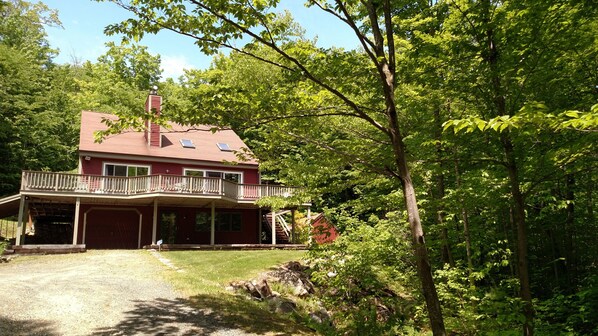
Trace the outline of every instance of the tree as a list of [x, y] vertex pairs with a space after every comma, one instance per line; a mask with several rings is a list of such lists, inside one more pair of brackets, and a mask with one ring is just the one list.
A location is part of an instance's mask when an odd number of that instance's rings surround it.
[[[287, 34], [294, 28], [288, 20], [279, 20], [271, 11], [278, 1], [141, 1], [130, 3], [121, 1], [114, 2], [137, 15], [137, 19], [131, 19], [107, 28], [108, 33], [123, 33], [130, 38], [138, 39], [147, 33], [154, 33], [162, 29], [168, 29], [194, 38], [201, 50], [207, 53], [214, 53], [218, 48], [225, 47], [275, 66], [297, 78], [299, 82], [311, 91], [320, 93], [331, 112], [342, 118], [346, 125], [356, 125], [355, 129], [368, 129], [375, 139], [383, 139], [387, 149], [392, 152], [392, 161], [384, 168], [387, 173], [400, 181], [421, 283], [433, 332], [437, 335], [445, 335], [445, 329], [440, 305], [432, 277], [432, 271], [420, 218], [415, 190], [408, 163], [409, 154], [403, 140], [404, 132], [400, 118], [410, 112], [401, 108], [397, 100], [397, 45], [401, 39], [393, 33], [394, 20], [410, 10], [410, 5], [392, 1], [310, 1], [311, 8], [323, 10], [350, 28], [363, 49], [363, 53], [346, 52], [338, 49], [323, 50], [299, 37]], [[252, 40], [249, 46], [239, 48], [234, 46], [234, 41], [244, 37]], [[331, 115], [311, 106], [308, 113], [312, 117]], [[257, 53], [252, 45], [265, 47], [274, 53], [265, 55]], [[365, 92], [350, 83], [363, 83], [371, 92]], [[273, 115], [286, 118], [300, 117], [296, 109], [292, 115]], [[352, 78], [350, 82], [336, 80], [343, 76]], [[354, 148], [348, 155], [355, 157], [359, 150]]]
[[0, 7], [0, 152], [6, 163], [0, 166], [0, 195], [18, 191], [21, 169], [56, 170], [69, 170], [75, 167], [75, 148], [77, 141], [76, 116], [69, 107], [67, 95], [72, 73], [69, 67], [56, 66], [52, 61], [55, 51], [50, 48], [45, 36], [44, 25], [60, 25], [55, 13], [42, 4], [33, 4], [23, 1], [1, 1]]
[[[448, 78], [456, 83], [451, 89], [459, 94], [465, 104], [469, 100], [481, 105], [483, 109], [468, 107], [470, 117], [463, 120], [448, 121], [446, 128], [489, 131], [485, 136], [501, 154], [493, 153], [494, 161], [506, 169], [510, 191], [513, 220], [517, 230], [517, 241], [518, 275], [525, 316], [524, 335], [532, 335], [534, 331], [533, 318], [532, 293], [528, 255], [529, 251], [529, 218], [526, 212], [526, 199], [533, 189], [526, 187], [526, 180], [536, 180], [535, 184], [541, 183], [537, 170], [541, 163], [546, 161], [545, 153], [552, 153], [553, 146], [562, 146], [535, 129], [516, 129], [523, 123], [554, 125], [547, 114], [529, 113], [539, 100], [545, 102], [555, 110], [572, 109], [581, 106], [587, 107], [596, 100], [596, 90], [587, 85], [596, 79], [594, 74], [581, 64], [596, 56], [595, 37], [595, 11], [582, 2], [568, 2], [548, 3], [541, 1], [483, 1], [455, 1], [450, 4], [451, 10], [445, 25], [445, 36], [457, 37], [447, 44], [450, 51], [445, 57], [457, 70]], [[560, 115], [569, 113], [575, 120], [558, 122], [556, 127], [551, 127], [551, 133], [575, 122], [585, 127], [592, 127], [591, 115], [587, 123], [575, 113], [564, 112]], [[547, 150], [528, 153], [525, 149], [542, 137]], [[544, 176], [554, 176], [555, 171], [548, 170]], [[579, 57], [575, 60], [569, 58], [574, 54]], [[565, 59], [571, 60], [563, 67]], [[532, 170], [536, 170], [536, 176], [532, 176]], [[549, 94], [546, 87], [552, 87]]]

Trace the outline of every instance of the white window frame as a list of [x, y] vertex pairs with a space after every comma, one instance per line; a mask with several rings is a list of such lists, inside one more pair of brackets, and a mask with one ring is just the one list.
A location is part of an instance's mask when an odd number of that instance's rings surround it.
[[109, 165], [121, 166], [125, 166], [127, 170], [127, 175], [124, 177], [129, 177], [128, 174], [128, 168], [131, 167], [138, 167], [147, 168], [148, 170], [148, 176], [151, 175], [151, 165], [136, 164], [128, 163], [107, 162], [103, 162], [102, 169], [102, 176], [108, 176], [110, 175], [106, 175], [106, 166]]
[[188, 168], [184, 168], [183, 171], [183, 175], [187, 177], [187, 172], [190, 171], [202, 172], [204, 178], [207, 178], [208, 172], [220, 173], [221, 174], [221, 179], [224, 179], [224, 174], [236, 174], [240, 176], [238, 184], [243, 184], [244, 178], [244, 172], [238, 171], [219, 170], [205, 169]]

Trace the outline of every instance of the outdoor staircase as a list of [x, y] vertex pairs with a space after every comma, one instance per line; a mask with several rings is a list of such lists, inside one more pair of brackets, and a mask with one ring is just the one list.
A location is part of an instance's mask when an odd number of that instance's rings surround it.
[[[288, 210], [283, 210], [275, 213], [276, 219], [276, 226], [275, 230], [276, 234], [276, 244], [290, 244], [291, 229], [287, 223], [283, 216], [291, 211]], [[273, 222], [272, 217], [272, 213], [268, 213], [263, 216], [264, 223], [266, 224], [265, 227], [267, 229], [266, 234], [269, 243], [271, 240], [272, 224]]]

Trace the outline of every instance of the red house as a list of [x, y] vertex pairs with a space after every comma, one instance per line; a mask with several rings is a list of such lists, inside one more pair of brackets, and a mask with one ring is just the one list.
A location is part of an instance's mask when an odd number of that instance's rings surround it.
[[[266, 196], [291, 196], [298, 188], [275, 185], [261, 184], [257, 160], [241, 161], [236, 154], [239, 150], [251, 153], [242, 140], [231, 129], [212, 132], [209, 126], [185, 126], [170, 122], [166, 128], [146, 121], [146, 132], [131, 131], [109, 136], [100, 143], [94, 142], [94, 132], [106, 129], [103, 119], [116, 120], [113, 115], [84, 111], [81, 116], [78, 174], [24, 171], [21, 184], [17, 248], [24, 244], [69, 244], [91, 248], [141, 248], [148, 245], [164, 244], [215, 245], [276, 243], [290, 243], [290, 237], [275, 233], [291, 231], [278, 228], [281, 224], [263, 219], [270, 210], [255, 205], [257, 200]], [[162, 98], [155, 93], [148, 96], [145, 109], [160, 114]], [[22, 226], [27, 214], [33, 219], [35, 235], [26, 237]], [[310, 206], [306, 203], [297, 206]]]

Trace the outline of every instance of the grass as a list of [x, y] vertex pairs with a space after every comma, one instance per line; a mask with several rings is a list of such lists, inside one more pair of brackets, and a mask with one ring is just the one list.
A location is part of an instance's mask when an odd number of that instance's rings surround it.
[[236, 280], [249, 280], [256, 277], [260, 273], [291, 260], [299, 260], [305, 255], [305, 251], [266, 250], [264, 251], [182, 251], [162, 252], [163, 256], [171, 260], [173, 264], [182, 270], [182, 272], [169, 271], [166, 276], [176, 289], [187, 296], [189, 301], [198, 308], [209, 307], [217, 311], [221, 319], [231, 326], [252, 333], [271, 335], [309, 335], [314, 333], [309, 329], [293, 320], [292, 316], [275, 314], [270, 312], [266, 304], [248, 298], [225, 290], [230, 282]]
[[184, 271], [173, 273], [169, 276], [176, 288], [186, 294], [212, 294], [224, 292], [224, 288], [233, 280], [249, 280], [257, 276], [258, 274], [288, 261], [301, 259], [304, 255], [305, 251], [269, 250], [261, 251], [181, 251], [163, 252], [162, 255], [171, 260], [178, 267]]

